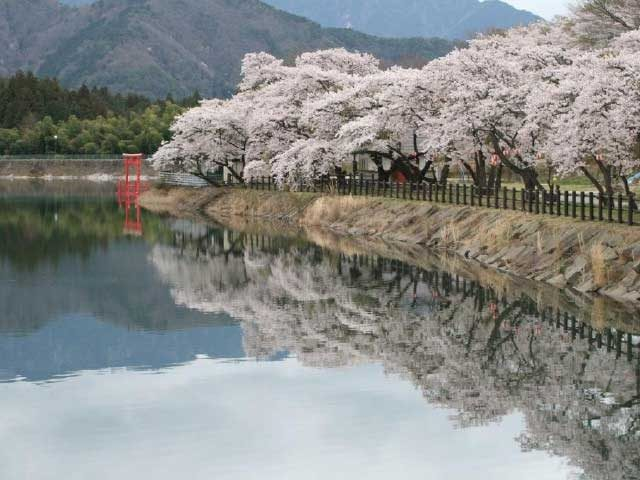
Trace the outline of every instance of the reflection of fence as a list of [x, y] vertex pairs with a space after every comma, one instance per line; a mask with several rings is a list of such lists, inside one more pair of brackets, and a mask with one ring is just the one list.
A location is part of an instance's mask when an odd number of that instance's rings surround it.
[[[507, 188], [497, 189], [479, 188], [474, 185], [460, 184], [441, 185], [430, 183], [415, 184], [411, 183], [387, 182], [366, 179], [361, 176], [359, 178], [329, 179], [322, 179], [304, 187], [304, 191], [357, 196], [369, 196], [462, 205], [527, 212], [533, 214], [541, 214], [578, 219], [585, 221], [597, 221], [632, 225], [636, 223], [638, 209], [634, 195], [604, 195], [591, 192], [561, 191], [559, 187], [553, 191]], [[244, 187], [259, 190], [277, 190], [271, 178], [261, 177], [248, 182]]]
[[346, 256], [340, 255], [341, 260], [346, 259], [345, 271], [349, 265], [360, 266], [366, 265], [381, 272], [394, 272], [401, 276], [411, 278], [416, 285], [420, 282], [426, 283], [441, 301], [461, 303], [468, 298], [473, 298], [476, 311], [490, 313], [503, 334], [525, 327], [526, 323], [522, 323], [515, 318], [509, 320], [502, 313], [509, 312], [516, 316], [514, 306], [519, 306], [518, 311], [530, 319], [535, 319], [534, 332], [541, 333], [544, 328], [553, 328], [567, 335], [567, 341], [573, 342], [580, 340], [588, 343], [591, 348], [605, 349], [609, 352], [615, 352], [617, 358], [625, 357], [629, 361], [636, 360], [640, 362], [640, 336], [611, 327], [597, 328], [573, 314], [559, 309], [540, 305], [528, 296], [524, 295], [510, 299], [491, 288], [483, 286], [479, 282], [446, 272], [424, 269], [408, 265], [399, 261], [364, 255]]

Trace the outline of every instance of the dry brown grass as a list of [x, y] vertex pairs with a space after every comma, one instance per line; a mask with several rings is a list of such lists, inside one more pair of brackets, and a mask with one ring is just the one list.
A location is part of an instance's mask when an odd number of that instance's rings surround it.
[[447, 247], [452, 247], [454, 248], [458, 245], [460, 236], [458, 226], [453, 222], [447, 222], [441, 231], [441, 236], [442, 246]]
[[593, 303], [591, 310], [591, 326], [598, 330], [601, 330], [605, 328], [607, 324], [607, 303], [605, 299], [601, 297], [595, 297]]
[[329, 197], [318, 197], [306, 210], [304, 216], [303, 223], [307, 225], [329, 225], [337, 222], [355, 212], [364, 208], [368, 201], [363, 198], [356, 198], [352, 196], [333, 196]]
[[589, 255], [594, 284], [596, 287], [601, 288], [607, 285], [608, 281], [608, 271], [604, 255], [605, 247], [600, 243], [592, 245], [589, 251]]
[[539, 256], [542, 256], [544, 252], [544, 245], [542, 239], [541, 233], [539, 230], [536, 234], [536, 249]]
[[477, 233], [469, 238], [468, 243], [478, 244], [492, 247], [492, 249], [498, 250], [510, 245], [513, 237], [511, 219], [507, 217], [500, 217], [493, 222], [483, 225]]

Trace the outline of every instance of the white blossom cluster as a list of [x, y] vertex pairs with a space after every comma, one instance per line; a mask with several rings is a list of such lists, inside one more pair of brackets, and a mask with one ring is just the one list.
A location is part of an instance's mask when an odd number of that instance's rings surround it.
[[[579, 5], [571, 17], [485, 35], [420, 69], [392, 68], [383, 70], [374, 56], [334, 49], [302, 54], [290, 65], [266, 53], [247, 54], [242, 64], [242, 79], [232, 99], [206, 101], [178, 118], [172, 128], [173, 140], [163, 145], [154, 157], [156, 169], [173, 169], [202, 175], [223, 166], [239, 181], [262, 176], [272, 178], [278, 185], [296, 188], [350, 165], [352, 152], [369, 153], [381, 173], [397, 170], [412, 181], [423, 181], [428, 170], [438, 163], [461, 166], [473, 173], [472, 159], [478, 155], [519, 175], [528, 188], [543, 188], [537, 172], [543, 167], [563, 176], [583, 172], [604, 193], [610, 193], [615, 179], [624, 180], [640, 168], [640, 25], [638, 0], [590, 0]], [[399, 143], [413, 133], [412, 153], [407, 154]], [[593, 168], [603, 174], [604, 181], [595, 178]]]

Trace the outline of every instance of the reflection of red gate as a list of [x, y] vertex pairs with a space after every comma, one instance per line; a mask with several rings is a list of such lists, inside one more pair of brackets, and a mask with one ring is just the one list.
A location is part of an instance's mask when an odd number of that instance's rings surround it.
[[[141, 236], [143, 233], [142, 221], [141, 212], [141, 208], [137, 200], [134, 205], [129, 204], [125, 205], [125, 220], [123, 229], [123, 233], [130, 235]], [[132, 206], [134, 207], [135, 211], [135, 217], [131, 216]]]
[[[117, 198], [119, 206], [125, 208], [125, 221], [123, 230], [125, 234], [142, 235], [142, 229], [141, 210], [138, 202], [140, 194], [148, 188], [148, 184], [143, 184], [141, 180], [141, 174], [143, 159], [143, 154], [123, 154], [124, 166], [124, 175], [123, 179], [119, 180], [117, 186]], [[135, 218], [132, 217], [131, 212], [132, 206], [135, 210]]]

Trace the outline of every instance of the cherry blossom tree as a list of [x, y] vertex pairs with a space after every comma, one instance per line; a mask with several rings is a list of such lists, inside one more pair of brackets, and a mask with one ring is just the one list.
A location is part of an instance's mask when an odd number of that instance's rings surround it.
[[367, 77], [349, 89], [326, 98], [312, 106], [311, 113], [307, 113], [307, 117], [314, 118], [320, 124], [332, 126], [329, 133], [334, 136], [339, 149], [346, 155], [353, 153], [367, 154], [376, 166], [379, 178], [385, 182], [395, 173], [399, 173], [410, 182], [422, 182], [431, 168], [433, 162], [427, 158], [427, 152], [420, 149], [417, 135], [413, 135], [424, 117], [432, 109], [433, 91], [428, 85], [421, 70], [395, 68]]
[[620, 34], [640, 29], [640, 3], [636, 0], [582, 0], [572, 8], [572, 16], [570, 20], [574, 32], [579, 40], [590, 45], [599, 45], [606, 44]]
[[[248, 157], [250, 164], [246, 168], [249, 175], [270, 175], [280, 184], [287, 184], [295, 187], [327, 173], [343, 161], [337, 157], [337, 152], [329, 145], [330, 137], [320, 135], [315, 131], [313, 123], [303, 119], [306, 105], [328, 95], [353, 86], [365, 77], [379, 70], [378, 61], [369, 54], [349, 53], [344, 48], [301, 54], [292, 67], [277, 65], [276, 69], [280, 76], [272, 74], [274, 62], [268, 63], [264, 54], [259, 65], [261, 71], [268, 71], [269, 82], [252, 71], [254, 64], [247, 65], [243, 72], [250, 81], [241, 81], [239, 97], [249, 93], [252, 97], [252, 114], [247, 127], [249, 132]], [[270, 68], [263, 68], [264, 63]]]
[[[468, 173], [479, 188], [499, 188], [504, 167], [520, 176], [527, 189], [544, 189], [538, 174], [541, 166], [561, 175], [582, 172], [604, 194], [612, 194], [614, 181], [620, 177], [628, 194], [627, 177], [638, 169], [640, 89], [638, 85], [640, 34], [635, 28], [637, 0], [590, 0], [578, 5], [574, 17], [486, 35], [420, 69], [382, 68], [373, 56], [336, 49], [300, 54], [292, 66], [264, 52], [245, 55], [238, 92], [231, 100], [207, 101], [179, 117], [171, 129], [175, 137], [154, 155], [156, 166], [187, 171], [205, 178], [209, 170], [224, 166], [237, 181], [268, 175], [280, 185], [298, 188], [329, 174], [342, 172], [356, 153], [369, 154], [382, 181], [397, 175], [411, 182], [446, 181], [448, 170], [455, 164]], [[595, 42], [589, 45], [576, 41], [575, 33], [597, 21], [613, 25], [605, 43]], [[428, 178], [436, 163], [443, 174]]]
[[526, 105], [535, 84], [543, 79], [546, 71], [553, 67], [557, 68], [570, 64], [570, 48], [563, 40], [560, 30], [542, 23], [525, 28], [519, 28], [479, 38], [471, 42], [468, 48], [458, 50], [428, 66], [441, 71], [441, 75], [448, 79], [446, 96], [434, 131], [440, 130], [441, 134], [425, 135], [433, 141], [432, 148], [448, 149], [451, 155], [458, 156], [464, 163], [474, 151], [476, 162], [481, 164], [485, 153], [493, 159], [494, 164], [501, 164], [520, 176], [528, 189], [542, 188], [536, 168], [539, 162], [537, 132], [529, 126]]
[[197, 107], [190, 109], [178, 118], [171, 127], [173, 137], [171, 141], [162, 145], [153, 158], [154, 167], [158, 170], [188, 172], [210, 182], [209, 172], [224, 167], [239, 183], [244, 181], [244, 169], [248, 138], [246, 127], [250, 112], [250, 105], [245, 98], [235, 98], [227, 101], [217, 100], [204, 101]]
[[[627, 194], [631, 194], [626, 178], [640, 168], [640, 160], [634, 148], [640, 135], [640, 85], [638, 81], [640, 73], [640, 60], [638, 56], [640, 41], [640, 31], [623, 34], [606, 49], [579, 52], [570, 65], [547, 73], [545, 80], [537, 83], [529, 102], [528, 108], [532, 123], [540, 135], [541, 151], [560, 175], [571, 174], [578, 171], [584, 174], [603, 195], [613, 195], [615, 179], [619, 178]], [[601, 175], [594, 175], [590, 169], [590, 165], [595, 165]]]

